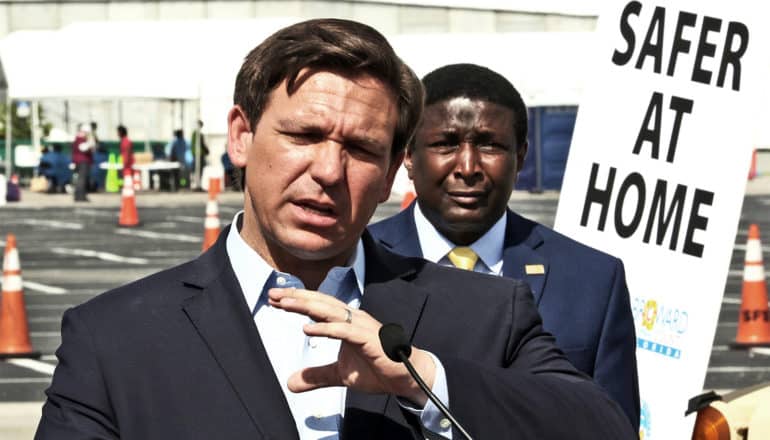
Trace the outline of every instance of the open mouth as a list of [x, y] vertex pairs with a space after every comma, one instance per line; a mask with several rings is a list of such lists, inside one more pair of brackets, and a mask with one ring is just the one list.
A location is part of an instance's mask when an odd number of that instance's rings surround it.
[[308, 214], [321, 216], [326, 217], [335, 217], [337, 214], [335, 209], [333, 205], [325, 203], [307, 200], [298, 201], [293, 203]]

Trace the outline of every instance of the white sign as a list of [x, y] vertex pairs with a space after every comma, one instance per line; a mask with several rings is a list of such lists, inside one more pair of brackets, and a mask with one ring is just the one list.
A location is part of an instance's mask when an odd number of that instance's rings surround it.
[[598, 24], [599, 47], [590, 63], [595, 67], [580, 105], [555, 222], [556, 229], [583, 242], [617, 256], [625, 263], [636, 329], [642, 412], [640, 434], [644, 440], [690, 439], [694, 415], [684, 416], [688, 400], [702, 391], [731, 258], [751, 156], [752, 117], [749, 100], [755, 92], [770, 47], [756, 18], [763, 16], [756, 2], [689, 1], [656, 2], [623, 1], [606, 5]]

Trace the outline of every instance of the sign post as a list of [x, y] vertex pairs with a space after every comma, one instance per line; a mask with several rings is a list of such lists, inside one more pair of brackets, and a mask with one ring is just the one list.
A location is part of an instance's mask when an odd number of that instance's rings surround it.
[[754, 2], [680, 0], [664, 2], [634, 1], [608, 2], [598, 21], [599, 46], [592, 61], [595, 68], [580, 105], [555, 222], [556, 230], [621, 258], [625, 263], [637, 338], [637, 354], [642, 402], [640, 436], [645, 440], [690, 438], [694, 416], [684, 416], [688, 400], [702, 391], [732, 253], [752, 150], [752, 97], [760, 83], [756, 79], [766, 70], [762, 60], [770, 50], [757, 17], [762, 15]]

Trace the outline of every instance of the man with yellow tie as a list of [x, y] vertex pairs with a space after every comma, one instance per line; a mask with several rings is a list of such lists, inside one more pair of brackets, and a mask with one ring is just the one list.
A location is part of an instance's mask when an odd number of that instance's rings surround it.
[[507, 79], [486, 68], [469, 63], [440, 67], [423, 78], [426, 95], [422, 121], [406, 153], [405, 166], [416, 190], [417, 200], [401, 213], [368, 227], [373, 236], [394, 252], [409, 256], [418, 256], [443, 265], [527, 281], [532, 289], [546, 329], [555, 336], [557, 344], [578, 369], [591, 376], [619, 403], [634, 426], [638, 428], [640, 407], [635, 352], [636, 340], [623, 264], [619, 259], [586, 246], [511, 211], [507, 205], [527, 151], [527, 110], [520, 95]]

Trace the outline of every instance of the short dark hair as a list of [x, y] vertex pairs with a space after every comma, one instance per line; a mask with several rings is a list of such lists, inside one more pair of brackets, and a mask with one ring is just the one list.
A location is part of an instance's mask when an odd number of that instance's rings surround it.
[[479, 99], [494, 103], [510, 109], [513, 113], [514, 119], [514, 131], [518, 148], [526, 143], [528, 128], [528, 119], [526, 107], [518, 91], [505, 77], [485, 67], [473, 64], [453, 64], [441, 67], [427, 74], [422, 80], [425, 91], [425, 106], [456, 97], [466, 97], [472, 99]]
[[120, 137], [127, 136], [127, 129], [124, 125], [120, 125], [117, 127], [117, 131]]
[[354, 75], [366, 74], [383, 82], [397, 98], [398, 118], [391, 152], [394, 156], [403, 150], [411, 139], [421, 116], [423, 101], [423, 91], [419, 80], [409, 67], [398, 57], [383, 35], [370, 26], [353, 21], [340, 19], [315, 19], [298, 23], [279, 30], [251, 51], [246, 57], [236, 79], [234, 94], [234, 103], [241, 107], [249, 121], [252, 129], [256, 126], [267, 103], [270, 93], [286, 79], [288, 94], [295, 92], [297, 76], [303, 68], [331, 69]]

